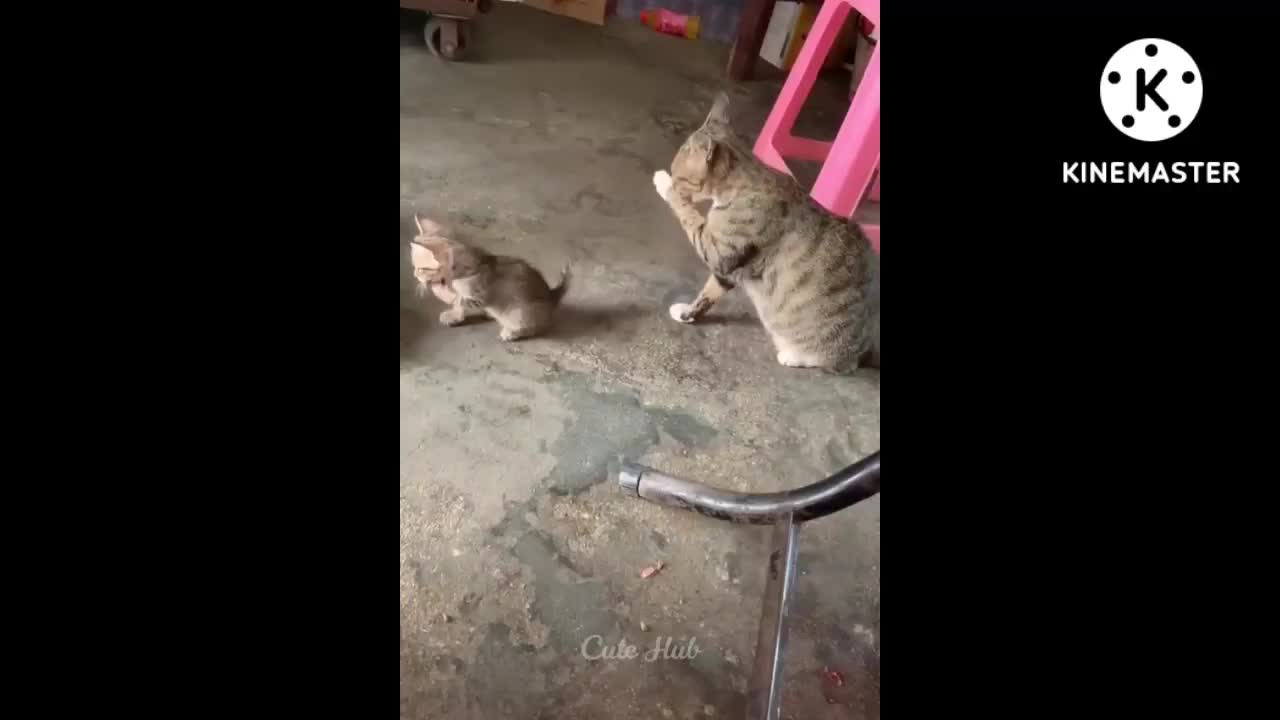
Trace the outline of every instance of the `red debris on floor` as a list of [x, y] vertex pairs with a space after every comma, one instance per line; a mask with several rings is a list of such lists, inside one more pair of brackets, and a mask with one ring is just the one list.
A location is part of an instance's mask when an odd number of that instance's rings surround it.
[[643, 579], [647, 579], [655, 575], [664, 568], [665, 564], [662, 560], [653, 565], [645, 568], [640, 572], [640, 577]]

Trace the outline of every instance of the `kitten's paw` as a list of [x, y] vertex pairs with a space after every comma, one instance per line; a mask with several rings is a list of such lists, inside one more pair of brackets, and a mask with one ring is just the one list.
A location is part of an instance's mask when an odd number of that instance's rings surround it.
[[521, 339], [526, 336], [524, 333], [506, 328], [504, 328], [500, 331], [499, 336], [500, 340], [504, 342], [513, 342]]
[[452, 305], [457, 298], [456, 292], [443, 283], [433, 282], [430, 285], [430, 290], [437, 298], [446, 303]]
[[684, 324], [690, 324], [694, 322], [696, 318], [692, 315], [693, 306], [686, 303], [674, 303], [669, 308], [669, 313], [672, 319]]
[[672, 186], [672, 179], [669, 173], [664, 170], [659, 170], [653, 174], [653, 184], [659, 196], [665, 200], [669, 199]]
[[796, 352], [788, 350], [778, 351], [776, 358], [778, 363], [786, 367], [799, 368], [809, 368], [818, 367], [818, 364], [810, 358]]
[[456, 313], [451, 310], [442, 312], [439, 316], [439, 320], [440, 324], [449, 327], [460, 325], [465, 320], [465, 316], [460, 313]]

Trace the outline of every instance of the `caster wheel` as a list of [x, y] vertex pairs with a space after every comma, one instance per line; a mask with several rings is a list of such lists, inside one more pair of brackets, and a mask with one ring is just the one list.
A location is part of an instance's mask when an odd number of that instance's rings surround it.
[[425, 39], [427, 46], [433, 55], [452, 61], [457, 61], [465, 58], [467, 49], [470, 43], [470, 29], [468, 23], [446, 18], [433, 18], [428, 21], [424, 30]]

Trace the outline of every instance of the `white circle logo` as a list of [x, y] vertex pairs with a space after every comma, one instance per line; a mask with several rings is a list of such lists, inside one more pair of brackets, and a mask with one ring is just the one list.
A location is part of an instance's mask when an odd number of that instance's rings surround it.
[[1179, 46], [1166, 40], [1150, 38], [1131, 42], [1116, 51], [1107, 63], [1103, 72], [1100, 87], [1101, 102], [1105, 113], [1114, 126], [1127, 136], [1145, 142], [1161, 141], [1176, 136], [1191, 124], [1200, 109], [1203, 95], [1203, 82], [1198, 66], [1189, 54]]

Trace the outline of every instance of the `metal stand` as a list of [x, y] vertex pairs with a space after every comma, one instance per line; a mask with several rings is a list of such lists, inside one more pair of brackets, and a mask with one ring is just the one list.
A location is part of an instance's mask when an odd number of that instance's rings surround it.
[[656, 503], [681, 508], [733, 523], [774, 525], [764, 601], [748, 695], [748, 720], [777, 720], [780, 716], [784, 653], [788, 637], [788, 607], [797, 576], [798, 532], [801, 523], [823, 517], [847, 508], [880, 492], [880, 456], [877, 452], [821, 481], [798, 489], [775, 493], [737, 493], [677, 478], [640, 465], [625, 463], [619, 473], [619, 484], [625, 492]]

